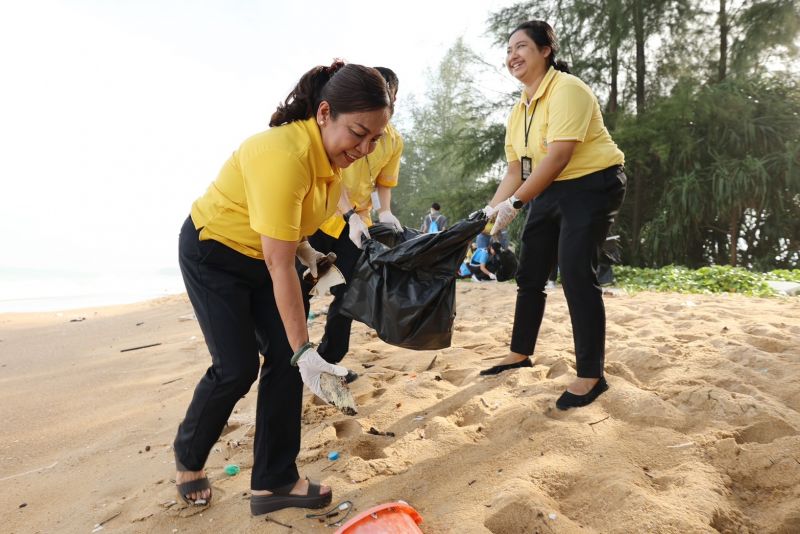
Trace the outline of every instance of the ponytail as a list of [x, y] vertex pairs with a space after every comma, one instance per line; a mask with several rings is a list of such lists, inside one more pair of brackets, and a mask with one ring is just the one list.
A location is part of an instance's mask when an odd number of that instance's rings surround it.
[[283, 103], [279, 105], [276, 111], [272, 115], [268, 125], [272, 127], [310, 118], [316, 113], [319, 97], [323, 88], [335, 73], [345, 66], [344, 61], [336, 59], [330, 66], [317, 66], [305, 73]]
[[561, 60], [555, 60], [553, 53], [551, 51], [551, 59], [550, 63], [552, 67], [556, 70], [567, 73], [571, 73], [569, 69], [568, 65], [565, 61]]
[[374, 69], [354, 64], [346, 64], [341, 60], [336, 60], [329, 66], [318, 66], [305, 73], [284, 102], [280, 104], [270, 119], [269, 126], [272, 127], [314, 117], [322, 101], [327, 101], [330, 107], [331, 116], [334, 120], [339, 113], [361, 112], [387, 108], [391, 111], [393, 107], [387, 84], [379, 72]]

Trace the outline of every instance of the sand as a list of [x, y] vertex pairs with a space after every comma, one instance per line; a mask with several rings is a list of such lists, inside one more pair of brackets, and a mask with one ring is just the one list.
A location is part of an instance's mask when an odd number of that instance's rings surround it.
[[[800, 533], [800, 300], [796, 298], [749, 298], [736, 295], [620, 294], [608, 296], [607, 375], [611, 389], [590, 407], [560, 413], [553, 402], [574, 375], [571, 328], [561, 289], [550, 294], [533, 366], [487, 379], [476, 375], [506, 352], [513, 317], [514, 284], [458, 283], [456, 329], [450, 349], [418, 353], [384, 344], [364, 325], [355, 325], [347, 364], [362, 375], [353, 386], [360, 414], [350, 418], [306, 395], [300, 472], [334, 487], [334, 503], [349, 498], [357, 510], [403, 498], [421, 513], [425, 533], [713, 532]], [[215, 489], [211, 508], [188, 508], [176, 501], [171, 443], [195, 385], [209, 363], [207, 350], [185, 295], [133, 305], [53, 313], [0, 315], [0, 509], [3, 533], [48, 532], [334, 532], [296, 508], [269, 515], [292, 529], [250, 515], [248, 500], [255, 388], [238, 405], [206, 465]], [[312, 339], [320, 338], [324, 314], [312, 321]], [[222, 469], [234, 462], [242, 473], [229, 477]], [[312, 310], [323, 311], [330, 297], [315, 300]], [[395, 436], [369, 435], [371, 426]], [[120, 350], [155, 343], [161, 345], [127, 352]], [[326, 456], [336, 450], [342, 457], [333, 463]]]

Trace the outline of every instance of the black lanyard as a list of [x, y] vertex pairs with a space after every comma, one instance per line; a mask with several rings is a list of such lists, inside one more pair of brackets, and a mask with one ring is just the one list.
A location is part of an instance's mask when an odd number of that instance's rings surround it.
[[533, 110], [531, 114], [530, 121], [528, 121], [527, 116], [527, 111], [528, 105], [526, 108], [524, 118], [524, 137], [526, 153], [527, 153], [528, 141], [529, 133], [532, 126], [533, 121], [536, 109], [539, 99], [537, 99], [534, 105]]

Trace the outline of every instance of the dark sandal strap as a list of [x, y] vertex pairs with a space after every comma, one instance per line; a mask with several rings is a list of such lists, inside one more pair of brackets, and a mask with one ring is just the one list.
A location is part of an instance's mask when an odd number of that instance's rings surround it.
[[321, 495], [320, 490], [321, 488], [319, 483], [311, 480], [306, 476], [309, 486], [308, 485], [307, 496], [310, 497], [317, 497]]
[[204, 477], [199, 479], [193, 480], [177, 485], [178, 491], [184, 496], [189, 494], [194, 493], [200, 492], [211, 488], [210, 482], [207, 477]]
[[279, 495], [283, 496], [285, 495], [289, 495], [291, 491], [295, 486], [297, 481], [295, 481], [274, 489], [269, 489], [270, 492], [275, 495]]
[[278, 488], [268, 490], [274, 495], [284, 496], [311, 497], [317, 497], [321, 495], [321, 488], [319, 483], [311, 480], [307, 477], [305, 477], [309, 485], [306, 495], [296, 495], [290, 494], [297, 482], [297, 481], [292, 482]]

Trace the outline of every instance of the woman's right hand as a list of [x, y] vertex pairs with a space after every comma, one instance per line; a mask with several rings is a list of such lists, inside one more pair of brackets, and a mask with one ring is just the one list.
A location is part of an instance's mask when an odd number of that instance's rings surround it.
[[303, 240], [298, 243], [296, 251], [296, 257], [303, 265], [309, 269], [312, 277], [317, 278], [318, 274], [318, 270], [317, 268], [318, 262], [325, 258], [326, 255], [314, 249], [307, 240]]

